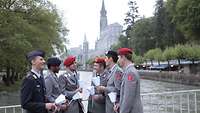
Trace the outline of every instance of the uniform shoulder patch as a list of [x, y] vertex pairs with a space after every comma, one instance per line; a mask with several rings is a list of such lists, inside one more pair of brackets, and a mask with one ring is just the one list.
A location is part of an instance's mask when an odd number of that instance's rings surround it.
[[37, 79], [36, 75], [35, 75], [30, 72], [28, 72], [26, 76], [26, 78], [31, 79]]
[[128, 73], [127, 79], [128, 81], [132, 81], [136, 78], [134, 78], [134, 74], [132, 73]]

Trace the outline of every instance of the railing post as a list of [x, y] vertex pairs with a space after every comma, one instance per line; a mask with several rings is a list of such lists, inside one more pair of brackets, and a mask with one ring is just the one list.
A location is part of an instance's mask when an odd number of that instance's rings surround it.
[[180, 94], [180, 113], [182, 113], [182, 94]]
[[15, 113], [15, 108], [13, 108], [13, 113]]
[[190, 113], [190, 102], [189, 98], [189, 94], [188, 92], [187, 97], [188, 109], [188, 113]]
[[164, 98], [165, 96], [164, 101], [165, 99], [165, 113], [167, 113], [167, 96], [165, 94]]
[[149, 98], [150, 102], [150, 113], [151, 113], [152, 109], [151, 98], [151, 94]]
[[197, 96], [195, 91], [195, 113], [197, 113]]
[[175, 104], [174, 106], [175, 100], [175, 96], [173, 92], [172, 97], [172, 105], [173, 109], [172, 107], [173, 113], [175, 112]]
[[157, 113], [160, 113], [160, 102], [159, 100], [157, 105], [158, 109], [157, 107]]
[[6, 107], [5, 109], [5, 113], [7, 113]]

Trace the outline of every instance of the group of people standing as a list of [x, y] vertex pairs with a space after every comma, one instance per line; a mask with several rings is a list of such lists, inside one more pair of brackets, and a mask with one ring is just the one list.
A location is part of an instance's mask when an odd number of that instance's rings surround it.
[[[76, 58], [73, 56], [69, 56], [65, 59], [63, 63], [65, 67], [66, 71], [58, 77], [57, 73], [59, 72], [61, 62], [58, 58], [54, 57], [49, 58], [46, 64], [44, 58], [44, 52], [39, 50], [35, 50], [37, 51], [32, 51], [27, 54], [27, 58], [30, 63], [32, 67], [25, 77], [22, 84], [21, 91], [21, 104], [23, 109], [25, 109], [26, 113], [84, 113], [83, 105], [80, 98], [71, 102], [74, 95], [79, 92], [81, 93], [82, 89], [79, 83], [79, 74], [77, 71]], [[105, 54], [106, 58], [98, 57], [94, 60], [93, 67], [95, 71], [95, 76], [98, 76], [100, 79], [100, 85], [96, 86], [92, 83], [94, 85], [95, 93], [90, 96], [88, 102], [88, 109], [87, 113], [143, 113], [142, 103], [140, 97], [140, 79], [139, 75], [134, 67], [132, 60], [132, 50], [128, 48], [120, 48], [117, 52], [113, 51], [109, 51]], [[56, 105], [55, 102], [56, 98], [62, 93], [66, 98], [66, 102], [61, 105]], [[108, 93], [115, 92], [117, 95], [114, 103], [109, 99]], [[44, 79], [42, 72], [45, 66], [47, 63], [48, 70], [47, 74]]]

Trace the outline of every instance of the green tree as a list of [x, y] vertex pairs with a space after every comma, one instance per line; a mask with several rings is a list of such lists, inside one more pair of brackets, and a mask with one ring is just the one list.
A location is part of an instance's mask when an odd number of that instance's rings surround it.
[[153, 65], [154, 55], [154, 50], [152, 49], [150, 50], [144, 54], [144, 58], [147, 60], [150, 60], [151, 61], [151, 65]]
[[180, 64], [180, 60], [182, 59], [186, 59], [187, 57], [187, 52], [186, 48], [188, 48], [184, 45], [177, 44], [179, 45], [176, 45], [174, 49], [175, 53], [175, 56], [178, 61], [179, 66]]
[[164, 36], [163, 34], [165, 33], [165, 25], [164, 27], [165, 23], [165, 18], [166, 14], [165, 12], [164, 1], [162, 0], [157, 0], [156, 3], [155, 8], [156, 6], [155, 11], [155, 15], [154, 13], [155, 17], [155, 25], [154, 29], [156, 31], [154, 31], [156, 40], [155, 44], [157, 49], [158, 48], [162, 48], [163, 50], [164, 46], [164, 42], [163, 42], [165, 37]]
[[135, 54], [132, 55], [133, 62], [137, 65], [139, 65], [143, 63], [144, 62], [144, 58], [142, 56], [138, 56]]
[[168, 63], [168, 67], [170, 67], [170, 62], [168, 61], [175, 59], [176, 55], [173, 47], [168, 47], [164, 50], [163, 55], [163, 60], [166, 60]]
[[175, 16], [177, 12], [176, 11], [176, 7], [178, 0], [167, 0], [165, 7], [166, 7], [166, 11], [164, 12], [166, 12], [165, 23], [165, 34], [166, 38], [165, 42], [167, 47], [174, 46], [177, 44], [185, 44], [187, 40], [186, 39], [181, 31], [178, 29], [177, 28], [174, 18], [174, 14]]
[[153, 27], [154, 22], [154, 18], [152, 17], [150, 18], [143, 18], [137, 21], [134, 26], [131, 32], [131, 39], [129, 41], [130, 44], [129, 44], [131, 48], [134, 48], [136, 54], [141, 55], [142, 55], [150, 49], [156, 48], [155, 47], [155, 41]]
[[44, 49], [47, 54], [47, 56], [52, 54], [56, 48], [63, 51], [64, 44], [63, 46], [64, 39], [66, 35], [67, 29], [64, 27], [60, 17], [57, 12], [56, 8], [49, 2], [41, 0], [1, 0], [0, 3], [0, 49], [1, 55], [0, 61], [3, 61], [2, 68], [6, 70], [7, 74], [5, 78], [6, 78], [6, 84], [8, 85], [12, 82], [16, 75], [20, 75], [17, 73], [22, 73], [26, 70], [27, 66], [27, 62], [25, 58], [25, 54], [29, 51], [35, 49]]
[[200, 46], [198, 45], [186, 45], [186, 53], [187, 51], [186, 56], [187, 59], [192, 61], [194, 65], [194, 61], [196, 61], [200, 60]]
[[161, 49], [160, 48], [156, 48], [155, 50], [154, 48], [154, 59], [157, 60], [159, 65], [160, 65], [160, 61], [164, 60], [163, 59], [162, 53], [163, 54]]
[[152, 65], [153, 65], [152, 61], [155, 60], [157, 60], [159, 65], [160, 65], [160, 61], [163, 60], [162, 54], [162, 50], [160, 48], [156, 48], [154, 49], [150, 49], [145, 55], [145, 59], [148, 60], [149, 59], [150, 60]]
[[126, 30], [124, 31], [126, 35], [127, 36], [122, 37], [124, 36], [120, 37], [125, 39], [123, 39], [123, 44], [121, 45], [126, 45], [124, 46], [129, 47], [130, 43], [129, 42], [130, 38], [132, 38], [131, 36], [131, 32], [133, 28], [133, 25], [134, 27], [136, 21], [139, 17], [138, 11], [138, 7], [136, 2], [135, 0], [131, 0], [128, 2], [129, 10], [126, 14], [126, 18], [124, 19], [126, 27]]
[[200, 34], [200, 21], [199, 23], [200, 18], [199, 14], [200, 8], [200, 1], [196, 0], [178, 0], [176, 7], [176, 14], [174, 14], [174, 21], [176, 22], [177, 26], [177, 28], [181, 30], [181, 32], [183, 32], [186, 37], [187, 38], [191, 41], [197, 41], [198, 43], [200, 42], [199, 38]]

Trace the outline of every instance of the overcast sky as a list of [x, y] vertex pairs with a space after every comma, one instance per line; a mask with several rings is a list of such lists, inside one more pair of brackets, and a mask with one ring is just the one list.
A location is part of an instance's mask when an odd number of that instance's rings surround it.
[[[99, 35], [99, 34], [100, 12], [102, 3], [102, 0], [49, 0], [54, 3], [62, 14], [64, 18], [63, 18], [67, 28], [70, 30], [69, 33], [68, 38], [70, 42], [69, 43], [66, 48], [77, 47], [83, 43], [84, 35], [85, 33], [87, 38], [89, 42], [89, 49], [94, 48], [95, 42], [95, 41]], [[108, 24], [114, 23], [117, 22], [123, 25], [125, 16], [125, 14], [128, 10], [128, 1], [130, 0], [104, 0], [105, 4], [105, 7], [107, 11]], [[137, 2], [139, 9], [139, 14], [142, 16], [149, 17], [153, 15], [154, 10], [155, 0], [137, 0]]]

